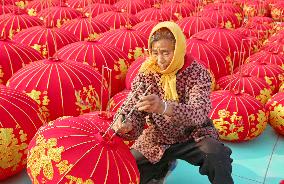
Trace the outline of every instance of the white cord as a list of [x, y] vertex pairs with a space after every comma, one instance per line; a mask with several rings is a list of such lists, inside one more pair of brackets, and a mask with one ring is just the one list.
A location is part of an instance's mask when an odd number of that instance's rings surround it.
[[167, 109], [167, 104], [168, 103], [164, 102], [165, 105], [164, 110], [161, 115], [164, 115]]

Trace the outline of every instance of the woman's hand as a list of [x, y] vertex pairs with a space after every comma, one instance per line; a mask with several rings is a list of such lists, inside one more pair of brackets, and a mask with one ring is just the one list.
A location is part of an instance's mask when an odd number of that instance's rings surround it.
[[116, 133], [120, 134], [124, 134], [128, 133], [133, 129], [132, 124], [128, 122], [123, 120], [123, 115], [120, 115], [116, 121], [112, 126], [112, 128]]
[[161, 114], [164, 112], [165, 105], [163, 101], [160, 98], [160, 97], [154, 94], [152, 94], [150, 95], [141, 97], [140, 102], [136, 104], [136, 109], [137, 107], [139, 111], [145, 111], [145, 112]]

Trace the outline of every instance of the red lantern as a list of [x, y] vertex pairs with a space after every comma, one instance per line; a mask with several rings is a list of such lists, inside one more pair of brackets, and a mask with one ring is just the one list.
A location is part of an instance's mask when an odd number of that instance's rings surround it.
[[213, 73], [216, 79], [218, 79], [223, 76], [230, 74], [232, 63], [231, 64], [231, 59], [229, 53], [217, 45], [213, 43], [209, 42], [205, 40], [192, 38], [193, 39], [187, 39], [187, 52], [191, 54], [193, 57], [197, 58], [206, 63], [206, 64]]
[[244, 14], [246, 17], [263, 16], [268, 16], [269, 12], [269, 8], [267, 3], [265, 1], [255, 0], [253, 1], [246, 1], [243, 8]]
[[35, 26], [39, 26], [43, 24], [41, 20], [36, 17], [32, 17], [25, 14], [17, 15], [19, 14], [11, 14], [11, 16], [7, 16], [7, 17], [0, 20], [0, 29], [1, 33], [5, 35], [11, 39], [12, 39], [14, 35], [24, 29]]
[[284, 92], [284, 83], [283, 83], [279, 90], [279, 92]]
[[[101, 111], [103, 112], [94, 111], [96, 112], [92, 112], [81, 115], [80, 118], [86, 118], [91, 120], [92, 121], [96, 122], [96, 127], [100, 127], [100, 130], [106, 130], [110, 126], [112, 118], [113, 117], [115, 113], [113, 112], [107, 112]], [[124, 144], [128, 146], [128, 148], [132, 148], [130, 147], [136, 142], [133, 140], [129, 141], [127, 140], [123, 140]], [[145, 127], [146, 129], [146, 126]]]
[[277, 42], [279, 40], [284, 39], [284, 30], [282, 30], [280, 31], [276, 33], [275, 33], [265, 41], [265, 44], [274, 43], [272, 42]]
[[243, 75], [235, 74], [233, 75], [221, 77], [217, 82], [216, 90], [229, 90], [240, 91], [244, 93], [246, 93], [254, 97], [258, 100], [263, 104], [264, 104], [271, 98], [272, 92], [269, 85], [268, 85], [264, 79], [262, 79], [252, 76], [244, 74]]
[[110, 11], [102, 13], [95, 17], [95, 19], [97, 19], [101, 21], [106, 22], [110, 27], [114, 29], [118, 29], [122, 27], [126, 27], [130, 25], [133, 26], [140, 22], [140, 20], [135, 16], [131, 14], [125, 12], [115, 11]]
[[87, 0], [78, 0], [80, 1], [74, 0], [69, 0], [67, 4], [68, 4], [68, 6], [72, 8], [80, 11], [81, 10], [85, 7], [91, 4], [92, 2], [92, 0], [91, 1]]
[[284, 2], [277, 2], [276, 4], [272, 5], [271, 10], [271, 15], [274, 20], [279, 22], [283, 22], [284, 20]]
[[[49, 59], [43, 60], [36, 62], [30, 64], [20, 70], [8, 81], [7, 86], [26, 93], [36, 101], [40, 105], [45, 117], [50, 121], [62, 116], [77, 116], [81, 114], [106, 107], [108, 94], [107, 89], [107, 85], [104, 80], [102, 83], [102, 76], [90, 66], [74, 61], [68, 61], [51, 58]], [[102, 89], [102, 95], [101, 92], [101, 87]]]
[[236, 73], [243, 73], [258, 77], [264, 79], [269, 85], [273, 93], [272, 94], [276, 93], [283, 82], [284, 80], [284, 70], [279, 66], [274, 64], [261, 62], [253, 62], [241, 66], [241, 67], [236, 69], [235, 72]]
[[59, 2], [55, 1], [33, 1], [29, 2], [26, 8], [26, 13], [27, 11], [28, 15], [33, 16], [37, 16], [38, 12], [39, 12], [44, 9], [49, 7], [49, 6], [51, 7], [60, 5], [59, 4]]
[[157, 21], [144, 21], [146, 22], [141, 22], [132, 27], [133, 29], [143, 33], [147, 36], [147, 38], [149, 37], [152, 30], [159, 22]]
[[247, 94], [238, 92], [226, 91], [215, 91], [211, 93], [211, 98], [213, 107], [209, 115], [209, 116], [213, 121], [215, 127], [219, 133], [219, 137], [223, 140], [238, 142], [243, 141], [247, 141], [255, 138], [263, 132], [266, 127], [267, 123], [267, 115], [263, 106], [260, 102], [253, 97]]
[[204, 7], [203, 10], [226, 10], [235, 14], [238, 19], [240, 25], [242, 23], [243, 19], [243, 13], [242, 9], [238, 6], [231, 3], [218, 3], [214, 2], [216, 3], [209, 4]]
[[13, 41], [2, 39], [0, 39], [0, 51], [1, 55], [0, 60], [0, 84], [5, 84], [12, 75], [25, 65], [32, 62], [43, 59], [43, 57], [35, 50], [27, 46], [20, 44], [18, 44]]
[[71, 8], [64, 5], [60, 6], [58, 6], [47, 8], [43, 10], [42, 10], [38, 13], [38, 17], [42, 20], [44, 20], [45, 19], [48, 23], [49, 26], [54, 27], [56, 27], [55, 26], [59, 28], [65, 23], [72, 19], [78, 18], [81, 14], [80, 12], [76, 10]]
[[271, 43], [266, 44], [263, 48], [262, 46], [262, 50], [270, 51], [271, 52], [275, 52], [283, 55], [284, 53], [284, 38], [281, 38], [276, 41]]
[[171, 17], [171, 15], [170, 11], [164, 10], [161, 9], [157, 7], [152, 7], [154, 8], [150, 8], [143, 10], [136, 14], [136, 17], [142, 21], [142, 22], [147, 21], [170, 21], [171, 19], [172, 18], [175, 20], [178, 20], [175, 17]]
[[123, 0], [119, 1], [112, 6], [116, 7], [116, 8], [121, 11], [125, 11], [132, 14], [135, 14], [143, 10], [151, 7], [151, 5], [145, 3], [140, 0]]
[[82, 17], [80, 18], [74, 19], [64, 24], [61, 28], [74, 34], [79, 39], [83, 41], [83, 40], [88, 39], [93, 39], [97, 37], [100, 34], [109, 30], [110, 30], [110, 26], [104, 22], [102, 21], [92, 19], [92, 20], [86, 17]]
[[273, 34], [274, 30], [273, 31], [273, 26], [269, 24], [262, 23], [256, 22], [253, 22], [249, 23], [245, 26], [251, 29], [254, 29], [258, 31], [256, 32], [260, 32], [260, 34], [264, 36], [262, 39], [266, 39], [271, 35]]
[[127, 72], [126, 77], [125, 83], [126, 85], [126, 89], [129, 90], [131, 89], [131, 84], [134, 79], [138, 73], [141, 66], [144, 61], [145, 61], [146, 57], [140, 57], [136, 59], [130, 66]]
[[282, 135], [284, 135], [284, 92], [280, 92], [280, 93], [275, 94], [268, 102], [266, 105], [266, 108], [269, 112], [269, 121], [270, 125], [274, 128], [275, 131]]
[[61, 29], [48, 27], [36, 26], [38, 27], [33, 27], [22, 31], [16, 35], [13, 39], [16, 42], [24, 44], [29, 46], [35, 49], [41, 53], [45, 58], [47, 58], [53, 55], [56, 51], [56, 49], [59, 49], [68, 44], [79, 41], [79, 39], [75, 37], [76, 36], [72, 34], [67, 31]]
[[227, 51], [228, 51], [232, 59], [234, 64], [234, 68], [236, 68], [243, 60], [247, 58], [249, 51], [249, 46], [247, 42], [245, 40], [246, 38], [242, 36], [242, 35], [234, 31], [222, 28], [211, 28], [213, 29], [209, 29], [201, 31], [197, 33], [192, 36], [194, 38], [200, 38], [214, 43], [218, 45]]
[[[95, 3], [87, 7], [83, 8], [82, 12], [87, 16], [89, 17], [91, 14], [91, 17], [95, 17], [100, 14], [106, 12], [111, 11], [115, 11], [115, 7], [112, 6], [112, 5], [100, 3]], [[91, 13], [90, 11], [91, 9]]]
[[279, 54], [275, 52], [270, 52], [264, 50], [254, 54], [247, 58], [246, 63], [255, 62], [262, 62], [275, 64], [283, 68], [284, 70], [284, 55]]
[[180, 19], [179, 20], [185, 17], [189, 17], [189, 16], [193, 15], [194, 11], [195, 11], [195, 7], [190, 4], [191, 3], [179, 2], [168, 2], [161, 6], [162, 9], [170, 12], [171, 18], [171, 19], [175, 19], [172, 17], [176, 17], [176, 19]]
[[27, 165], [27, 171], [33, 183], [59, 184], [76, 182], [87, 183], [95, 183], [99, 184], [108, 183], [127, 183], [140, 184], [139, 172], [135, 160], [128, 148], [118, 136], [112, 136], [112, 131], [108, 132], [104, 135], [105, 129], [99, 129], [98, 127], [102, 122], [107, 123], [111, 122], [112, 118], [98, 116], [92, 119], [81, 117], [77, 117], [61, 118], [50, 123], [40, 129], [29, 145], [29, 149]]
[[248, 23], [252, 23], [265, 24], [272, 24], [274, 23], [273, 19], [269, 17], [256, 16], [254, 17], [250, 17], [250, 20], [249, 18]]
[[220, 9], [214, 10], [206, 10], [206, 9], [199, 13], [200, 16], [205, 17], [211, 18], [214, 21], [222, 28], [233, 29], [240, 27], [241, 24], [240, 23], [237, 16], [233, 13], [229, 11], [225, 10], [218, 10]]
[[23, 93], [4, 87], [0, 87], [0, 128], [0, 138], [1, 142], [0, 147], [0, 158], [1, 162], [0, 167], [0, 181], [19, 172], [24, 168], [25, 168], [26, 162], [27, 151], [28, 145], [31, 140], [39, 127], [44, 123], [44, 119], [42, 118], [40, 109], [37, 103], [32, 99]]
[[126, 54], [127, 54], [131, 62], [132, 62], [137, 58], [144, 54], [144, 50], [148, 47], [148, 40], [147, 36], [143, 33], [130, 28], [123, 28], [121, 29], [113, 30], [103, 33], [99, 39], [101, 41], [105, 43], [110, 44], [116, 47], [121, 50]]
[[[11, 6], [3, 5], [5, 6], [0, 5], [0, 10], [1, 8], [0, 15], [3, 15], [4, 13], [4, 15], [8, 13], [13, 13], [13, 8]], [[15, 8], [17, 8], [16, 6]]]
[[189, 38], [196, 33], [203, 30], [217, 27], [217, 23], [210, 18], [206, 17], [194, 16], [189, 16], [191, 17], [186, 17], [176, 22], [181, 28], [186, 37]]
[[122, 105], [125, 101], [125, 100], [129, 94], [130, 92], [130, 90], [125, 90], [123, 91], [122, 91], [113, 96], [108, 103], [108, 105], [107, 109], [109, 109], [109, 111], [113, 112], [117, 112], [117, 111]]
[[[104, 43], [99, 41], [83, 41], [67, 45], [58, 51], [58, 57], [65, 60], [71, 60], [80, 62], [85, 64], [89, 64], [91, 66], [97, 71], [101, 73], [102, 71], [102, 66], [107, 67], [112, 70], [111, 75], [111, 96], [121, 91], [125, 88], [125, 78], [130, 62], [128, 59], [127, 55], [118, 49], [109, 44]], [[110, 81], [109, 76], [107, 71], [105, 71], [105, 80]]]
[[110, 5], [114, 4], [120, 0], [92, 0], [96, 3], [110, 4]]

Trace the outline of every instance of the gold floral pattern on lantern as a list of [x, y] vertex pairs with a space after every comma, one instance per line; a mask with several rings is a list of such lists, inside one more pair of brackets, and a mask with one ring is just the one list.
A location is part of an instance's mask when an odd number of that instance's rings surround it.
[[271, 77], [265, 76], [264, 78], [266, 82], [267, 82], [270, 87], [272, 91], [274, 91], [276, 86], [272, 84], [274, 83], [271, 81], [275, 78]]
[[25, 8], [27, 5], [27, 1], [26, 3], [23, 1], [17, 1], [19, 2], [15, 2], [16, 6], [22, 9], [26, 9]]
[[[250, 127], [251, 125], [250, 133], [248, 137], [247, 136], [246, 140], [250, 140], [250, 139], [259, 135], [264, 131], [265, 127], [266, 127], [268, 114], [267, 115], [264, 111], [260, 110], [259, 111], [255, 116], [255, 114], [251, 114], [249, 117]], [[257, 121], [258, 122], [256, 126], [254, 126], [255, 122], [256, 119]], [[257, 119], [256, 117], [257, 115]]]
[[31, 16], [36, 16], [37, 15], [37, 11], [35, 9], [31, 8], [29, 9], [28, 10], [28, 15]]
[[68, 19], [62, 18], [64, 19], [57, 19], [56, 23], [56, 27], [60, 28], [62, 25], [71, 20], [69, 19]]
[[[27, 134], [25, 134], [22, 129], [19, 131], [20, 139], [16, 138], [14, 134], [14, 130], [11, 128], [0, 128], [0, 156], [1, 154], [0, 161], [0, 168], [6, 169], [11, 167], [13, 171], [14, 169], [15, 171], [19, 164], [22, 160], [26, 160], [23, 157], [23, 153], [26, 153], [28, 145], [28, 144], [24, 142], [27, 140]], [[27, 162], [23, 162], [24, 165]], [[20, 150], [21, 151], [23, 152], [21, 154]]]
[[96, 92], [95, 87], [94, 89], [92, 85], [87, 86], [89, 87], [83, 87], [83, 89], [81, 90], [75, 90], [76, 103], [74, 103], [78, 106], [77, 111], [80, 111], [80, 114], [82, 114], [86, 112], [93, 111], [97, 110], [101, 108], [101, 104], [98, 93]]
[[279, 92], [284, 92], [284, 84], [280, 87]]
[[86, 41], [92, 41], [96, 40], [99, 36], [99, 34], [95, 33], [91, 34], [89, 34], [87, 39], [86, 37], [85, 40]]
[[234, 26], [231, 21], [226, 21], [228, 22], [223, 22], [222, 21], [221, 26], [226, 28], [228, 29], [232, 29], [235, 28], [235, 24]]
[[129, 59], [131, 59], [135, 60], [139, 57], [144, 55], [143, 50], [141, 47], [137, 47], [133, 50], [134, 49], [129, 49], [128, 56]]
[[50, 101], [47, 94], [47, 91], [41, 92], [42, 91], [33, 90], [29, 93], [25, 93], [29, 96], [34, 100], [40, 105], [40, 111], [44, 119], [48, 119], [49, 115], [50, 117], [49, 109], [46, 107], [48, 106]]
[[44, 175], [44, 179], [52, 180], [54, 175], [54, 168], [53, 163], [57, 163], [56, 165], [59, 171], [59, 172], [64, 173], [69, 170], [70, 167], [72, 167], [72, 164], [68, 165], [68, 161], [61, 160], [61, 156], [63, 151], [64, 151], [64, 147], [63, 146], [57, 147], [57, 139], [55, 138], [51, 138], [47, 140], [43, 136], [39, 134], [36, 139], [36, 146], [31, 149], [29, 153], [28, 158], [27, 167], [29, 168], [31, 172], [31, 176], [34, 184], [39, 184], [43, 182], [37, 180], [37, 175], [38, 177], [41, 173]]
[[127, 72], [128, 67], [124, 59], [119, 59], [116, 63], [115, 61], [114, 69], [116, 72], [120, 72], [120, 74], [116, 75], [115, 78], [118, 79], [125, 79]]
[[33, 48], [39, 52], [40, 52], [42, 56], [46, 58], [48, 53], [47, 49], [47, 45], [43, 45], [35, 44], [32, 46], [31, 47]]
[[12, 40], [15, 34], [21, 31], [21, 28], [17, 28], [17, 30], [10, 29], [9, 32], [9, 36], [8, 37]]
[[237, 116], [237, 112], [233, 112], [232, 116], [230, 113], [230, 112], [224, 109], [218, 111], [219, 119], [214, 119], [213, 122], [215, 127], [218, 131], [220, 138], [226, 140], [235, 140], [239, 139], [239, 137], [238, 133], [244, 131], [244, 127], [242, 123], [242, 116]]
[[271, 125], [277, 129], [280, 129], [281, 131], [281, 126], [283, 130], [284, 128], [284, 106], [282, 104], [278, 104], [278, 102], [274, 101], [270, 108], [270, 117], [269, 121]]
[[0, 64], [0, 84], [3, 83], [4, 71], [3, 73], [3, 68]]
[[272, 90], [270, 89], [265, 88], [261, 90], [260, 89], [260, 93], [257, 97], [256, 95], [256, 98], [258, 100], [263, 104], [264, 104], [271, 98]]
[[66, 175], [66, 177], [68, 180], [68, 184], [94, 184], [93, 180], [89, 179], [85, 180], [85, 181], [81, 178], [76, 177], [71, 175]]

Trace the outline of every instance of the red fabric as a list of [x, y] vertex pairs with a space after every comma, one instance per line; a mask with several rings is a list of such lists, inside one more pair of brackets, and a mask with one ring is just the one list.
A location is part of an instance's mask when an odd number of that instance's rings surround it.
[[201, 60], [205, 62], [208, 67], [213, 73], [216, 78], [217, 79], [230, 73], [232, 63], [231, 62], [230, 56], [228, 52], [217, 45], [208, 41], [200, 39], [193, 38], [187, 40], [187, 52], [191, 54], [192, 56]]
[[20, 44], [13, 42], [15, 41], [5, 40], [1, 40], [0, 38], [0, 53], [1, 51], [0, 58], [0, 83], [5, 84], [12, 75], [25, 65], [35, 61], [43, 59], [43, 57], [35, 50], [27, 46]]
[[55, 26], [59, 28], [67, 21], [74, 19], [80, 16], [82, 14], [77, 10], [73, 9], [64, 5], [60, 6], [58, 6], [47, 8], [43, 10], [38, 13], [38, 17], [46, 20], [46, 25], [50, 26], [51, 27], [55, 27]]
[[[130, 65], [130, 62], [126, 54], [109, 44], [104, 43], [100, 41], [82, 41], [80, 42], [76, 42], [68, 45], [64, 47], [58, 51], [58, 56], [63, 59], [77, 61], [86, 64], [86, 63], [93, 67], [97, 71], [102, 74], [102, 66], [107, 67], [112, 70], [111, 73], [111, 96], [121, 91], [125, 88], [125, 77], [128, 69]], [[110, 85], [108, 72], [105, 68], [104, 74], [106, 80]], [[108, 99], [107, 97], [104, 98]]]
[[143, 10], [151, 7], [151, 5], [143, 2], [140, 0], [121, 0], [119, 1], [113, 5], [113, 6], [117, 8], [118, 10], [127, 12], [133, 14], [135, 14]]
[[200, 16], [211, 18], [213, 20], [218, 22], [218, 26], [222, 28], [233, 29], [240, 27], [241, 25], [240, 21], [239, 21], [237, 16], [234, 13], [227, 10], [221, 10], [217, 9], [217, 10], [206, 9], [199, 13]]
[[[115, 11], [115, 7], [112, 6], [112, 5], [101, 3], [95, 3], [93, 4], [89, 7], [90, 6], [83, 8], [82, 12], [86, 15], [92, 14], [90, 15], [93, 17], [95, 17], [100, 14], [106, 12], [111, 11]], [[91, 14], [90, 11], [90, 7], [91, 9]]]
[[151, 32], [155, 25], [156, 25], [160, 22], [156, 21], [144, 21], [146, 22], [141, 22], [137, 24], [134, 27], [133, 25], [133, 29], [143, 33], [147, 36], [147, 38], [149, 37]]
[[185, 17], [189, 17], [189, 16], [193, 15], [194, 11], [195, 11], [195, 7], [189, 3], [181, 2], [167, 2], [161, 6], [162, 10], [170, 11], [171, 19], [175, 19], [173, 18], [176, 17], [176, 19], [181, 19]]
[[278, 90], [281, 85], [284, 81], [284, 70], [279, 66], [274, 64], [262, 62], [253, 62], [240, 66], [242, 67], [238, 68], [233, 72], [238, 73], [240, 73], [241, 72], [245, 74], [249, 74], [249, 75], [258, 77], [264, 79], [269, 85], [273, 93], [271, 94], [275, 94]]
[[39, 26], [43, 25], [43, 23], [40, 19], [36, 17], [32, 17], [28, 15], [24, 14], [11, 14], [11, 16], [7, 16], [4, 18], [0, 19], [0, 33], [5, 32], [4, 35], [8, 38], [12, 39], [14, 35], [24, 29], [26, 29], [35, 26]]
[[46, 58], [53, 56], [53, 55], [56, 51], [57, 48], [57, 50], [68, 44], [79, 41], [79, 40], [76, 36], [69, 32], [61, 29], [47, 27], [37, 26], [22, 31], [16, 35], [14, 36], [13, 40], [16, 42], [31, 46], [32, 47], [37, 50]]
[[123, 28], [121, 29], [113, 30], [106, 32], [102, 34], [99, 40], [107, 44], [110, 44], [114, 46], [123, 51], [127, 55], [131, 62], [132, 62], [139, 57], [144, 53], [146, 48], [148, 48], [148, 39], [146, 35], [142, 32], [129, 28]]
[[145, 61], [146, 57], [139, 57], [138, 59], [131, 64], [127, 72], [126, 77], [125, 83], [127, 91], [128, 90], [132, 89], [131, 88], [131, 84], [134, 79], [138, 73], [141, 66], [144, 61]]
[[[45, 126], [43, 126], [31, 142], [29, 146], [29, 154], [27, 168], [28, 173], [33, 182], [45, 180], [45, 184], [64, 183], [71, 183], [75, 181], [82, 181], [82, 183], [94, 183], [101, 184], [108, 183], [112, 184], [119, 183], [127, 183], [140, 184], [139, 172], [134, 158], [128, 148], [119, 137], [114, 136], [111, 140], [112, 132], [108, 132], [105, 137], [102, 137], [104, 134], [106, 126], [111, 123], [112, 118], [102, 117], [95, 113], [95, 114], [76, 117], [60, 118], [52, 122]], [[49, 167], [48, 173], [52, 173], [52, 176], [46, 174], [46, 168], [44, 164], [37, 167], [38, 162], [43, 162], [43, 158], [47, 158], [45, 160]], [[57, 160], [53, 157], [52, 153], [57, 154]], [[36, 168], [38, 168], [38, 172], [34, 172]], [[61, 165], [67, 167], [62, 167], [58, 169]]]
[[255, 62], [263, 62], [268, 63], [275, 64], [281, 67], [283, 67], [284, 65], [284, 55], [279, 54], [276, 52], [271, 52], [263, 50], [263, 51], [258, 52], [254, 54], [247, 58], [246, 63]]
[[99, 3], [110, 4], [110, 5], [114, 4], [120, 0], [93, 0], [95, 3]]
[[89, 38], [90, 34], [98, 34], [98, 35], [109, 30], [110, 30], [110, 26], [106, 23], [102, 21], [92, 19], [90, 22], [90, 18], [86, 17], [80, 17], [82, 18], [77, 18], [70, 21], [64, 24], [63, 25], [61, 28], [72, 33], [79, 39], [82, 41], [83, 41]]
[[28, 145], [31, 140], [40, 126], [45, 122], [41, 115], [40, 107], [34, 100], [30, 98], [25, 94], [15, 90], [2, 86], [0, 89], [0, 135], [1, 145], [0, 149], [1, 155], [0, 180], [2, 180], [19, 172], [26, 166], [26, 160], [27, 152]]
[[266, 126], [267, 122], [267, 115], [263, 106], [260, 102], [253, 97], [247, 94], [243, 93], [237, 93], [230, 91], [214, 91], [211, 95], [212, 105], [213, 107], [208, 116], [212, 119], [215, 126], [218, 131], [220, 138], [223, 140], [240, 142], [241, 141], [247, 141], [252, 139], [260, 135], [264, 130]]
[[[234, 68], [236, 68], [242, 62], [242, 58], [246, 59], [248, 56], [249, 50], [249, 46], [247, 42], [243, 41], [245, 38], [240, 34], [234, 31], [226, 29], [220, 28], [211, 28], [213, 29], [209, 29], [201, 31], [197, 33], [192, 36], [193, 38], [197, 38], [204, 39], [210, 42], [212, 42], [218, 45], [224, 49], [230, 54], [231, 58], [234, 63]], [[243, 56], [243, 52], [245, 52], [245, 56]]]
[[243, 92], [251, 95], [264, 104], [271, 98], [272, 92], [269, 85], [267, 83], [264, 79], [261, 79], [254, 76], [234, 74], [234, 75], [225, 76], [220, 78], [217, 82], [217, 84], [216, 89], [227, 90], [232, 90], [237, 91], [239, 90]]
[[122, 27], [128, 26], [129, 25], [133, 26], [140, 22], [140, 20], [135, 16], [126, 12], [114, 11], [110, 11], [99, 14], [94, 18], [97, 19], [106, 23], [113, 29], [118, 29]]
[[88, 65], [73, 61], [65, 60], [45, 59], [28, 65], [17, 72], [9, 81], [8, 86], [15, 89], [26, 93], [39, 103], [44, 114], [48, 120], [53, 120], [62, 116], [77, 116], [81, 114], [100, 109], [101, 103], [104, 108], [106, 107], [108, 95], [106, 83], [104, 82], [102, 102], [101, 101], [101, 96], [102, 76], [90, 66]]
[[43, 2], [39, 1], [29, 1], [29, 2], [26, 7], [26, 11], [29, 15], [34, 16], [35, 16], [42, 10], [46, 8], [48, 8], [48, 6], [58, 6], [60, 2], [58, 1], [41, 1]]
[[113, 112], [117, 112], [117, 111], [121, 106], [124, 102], [130, 92], [130, 90], [126, 90], [122, 91], [116, 94], [110, 99], [108, 103], [108, 108], [106, 108], [110, 110], [109, 111]]
[[177, 17], [171, 17], [171, 12], [166, 10], [163, 10], [159, 8], [153, 7], [154, 8], [150, 8], [143, 10], [136, 14], [136, 17], [140, 19], [142, 22], [147, 21], [170, 21], [171, 19], [172, 18], [175, 20], [177, 20]]
[[206, 17], [192, 16], [188, 17], [186, 17], [176, 22], [181, 28], [186, 37], [189, 38], [196, 33], [203, 30], [212, 28], [217, 27], [217, 23], [210, 18]]
[[283, 116], [284, 108], [284, 92], [280, 92], [276, 94], [267, 102], [266, 106], [267, 111], [269, 111], [269, 121], [270, 125], [274, 128], [275, 131], [282, 135], [284, 135], [284, 114]]

